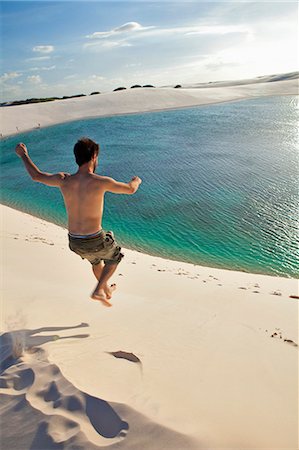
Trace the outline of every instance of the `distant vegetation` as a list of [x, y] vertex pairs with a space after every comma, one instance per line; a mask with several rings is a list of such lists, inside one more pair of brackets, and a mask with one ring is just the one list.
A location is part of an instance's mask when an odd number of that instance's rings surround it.
[[86, 94], [77, 94], [79, 95], [67, 96], [63, 96], [62, 99], [65, 99], [74, 98], [86, 96]]
[[[141, 85], [136, 84], [136, 85], [131, 86], [131, 89], [138, 88], [154, 88], [155, 86], [149, 84], [141, 86]], [[125, 87], [119, 87], [115, 89], [114, 90], [114, 91], [118, 91], [128, 89]]]
[[173, 87], [175, 88], [179, 88], [183, 87], [179, 84], [175, 86]]
[[20, 100], [9, 102], [5, 102], [0, 104], [0, 106], [11, 106], [27, 104], [36, 103], [47, 102], [57, 100], [61, 100], [86, 96], [85, 94], [78, 94], [76, 95], [59, 97], [39, 98], [32, 98], [24, 100]]
[[0, 104], [0, 106], [9, 106], [27, 104], [33, 103], [48, 102], [53, 101], [59, 99], [58, 97], [51, 97], [49, 98], [32, 98], [24, 100], [20, 100], [9, 102], [5, 102]]
[[[62, 100], [66, 99], [82, 97], [86, 96], [86, 94], [75, 94], [77, 95], [58, 97], [34, 98], [30, 98], [25, 100], [19, 100], [0, 103], [0, 107], [4, 107], [11, 106], [28, 104], [35, 103], [49, 102], [57, 100]], [[154, 88], [155, 86], [149, 84], [141, 86], [142, 85], [135, 85], [131, 86], [131, 89], [136, 88]], [[118, 87], [113, 90], [113, 92], [128, 89], [125, 87]], [[98, 91], [94, 91], [89, 94], [90, 95], [97, 95], [102, 93]], [[178, 87], [182, 87], [179, 85], [175, 86]]]

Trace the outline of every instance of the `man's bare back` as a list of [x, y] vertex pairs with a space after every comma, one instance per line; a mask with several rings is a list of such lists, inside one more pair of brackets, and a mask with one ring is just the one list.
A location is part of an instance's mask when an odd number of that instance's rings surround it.
[[70, 233], [86, 235], [94, 233], [102, 228], [102, 218], [104, 206], [104, 198], [105, 192], [110, 192], [128, 194], [136, 192], [128, 186], [128, 184], [117, 182], [111, 178], [97, 175], [93, 173], [83, 173], [79, 171], [75, 174], [71, 175], [66, 174], [60, 185], [60, 189], [63, 196], [66, 209], [68, 213], [68, 228]]
[[[59, 188], [63, 196], [68, 218], [68, 227], [70, 239], [77, 239], [80, 244], [84, 242], [81, 238], [87, 239], [87, 246], [96, 241], [89, 240], [95, 238], [94, 234], [98, 234], [97, 240], [102, 239], [102, 220], [104, 205], [104, 196], [107, 191], [118, 194], [135, 194], [141, 182], [141, 178], [134, 176], [129, 183], [119, 182], [109, 177], [98, 175], [94, 173], [98, 163], [98, 157], [99, 145], [85, 137], [76, 143], [74, 150], [76, 160], [79, 166], [78, 171], [74, 174], [62, 172], [55, 174], [51, 174], [40, 171], [30, 158], [25, 144], [21, 143], [16, 146], [16, 154], [21, 158], [29, 174], [33, 180], [51, 186]], [[115, 270], [117, 264], [120, 260], [115, 249], [120, 249], [115, 242], [107, 256], [111, 255], [111, 250], [115, 250], [113, 254], [113, 259], [105, 260], [105, 267], [98, 258], [88, 259], [92, 264], [93, 271], [98, 281], [97, 285], [92, 295], [92, 299], [101, 300], [107, 306], [111, 306], [110, 299], [113, 291], [112, 286], [108, 287], [107, 282]], [[95, 250], [99, 256], [99, 247]], [[73, 250], [82, 256], [79, 251]]]

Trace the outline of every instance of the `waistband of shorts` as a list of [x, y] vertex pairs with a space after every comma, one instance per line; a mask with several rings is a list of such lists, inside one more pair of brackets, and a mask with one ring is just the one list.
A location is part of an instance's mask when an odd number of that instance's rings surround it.
[[68, 235], [70, 238], [77, 239], [88, 239], [97, 237], [103, 234], [104, 232], [103, 228], [95, 233], [84, 235], [74, 234], [69, 232]]

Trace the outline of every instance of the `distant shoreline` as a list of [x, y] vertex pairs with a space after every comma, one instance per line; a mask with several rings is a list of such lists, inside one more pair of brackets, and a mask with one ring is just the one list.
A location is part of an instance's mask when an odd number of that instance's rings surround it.
[[113, 113], [104, 115], [83, 117], [81, 118], [68, 120], [50, 124], [42, 127], [37, 126], [26, 130], [18, 131], [14, 132], [10, 134], [1, 136], [0, 139], [4, 139], [19, 135], [19, 134], [28, 133], [35, 130], [37, 131], [43, 129], [58, 125], [66, 124], [78, 121], [85, 120], [115, 117], [120, 116], [147, 114], [158, 112], [176, 111], [191, 108], [210, 106], [214, 105], [230, 103], [235, 103], [244, 101], [257, 99], [263, 97], [273, 97], [290, 96], [299, 95], [299, 91], [297, 94], [291, 93], [272, 94], [253, 97], [247, 98], [249, 97], [244, 98], [232, 99], [215, 102], [211, 102], [199, 104], [200, 105], [183, 106], [166, 108], [149, 110], [132, 112], [120, 113]]
[[252, 82], [247, 84], [223, 86], [205, 87], [189, 87], [177, 89], [171, 88], [147, 88], [129, 89], [110, 93], [66, 99], [62, 101], [35, 103], [0, 108], [1, 122], [1, 137], [11, 136], [28, 131], [53, 125], [91, 118], [172, 110], [190, 107], [236, 101], [267, 96], [298, 95], [298, 79], [289, 79], [291, 80], [275, 81]]

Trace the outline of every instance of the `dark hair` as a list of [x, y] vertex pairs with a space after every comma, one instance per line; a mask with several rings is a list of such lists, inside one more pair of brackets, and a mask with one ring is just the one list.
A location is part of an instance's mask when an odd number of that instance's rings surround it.
[[90, 139], [85, 137], [79, 139], [75, 145], [74, 148], [74, 154], [76, 159], [76, 163], [80, 166], [90, 161], [94, 156], [95, 155], [97, 156], [99, 152], [99, 145]]

